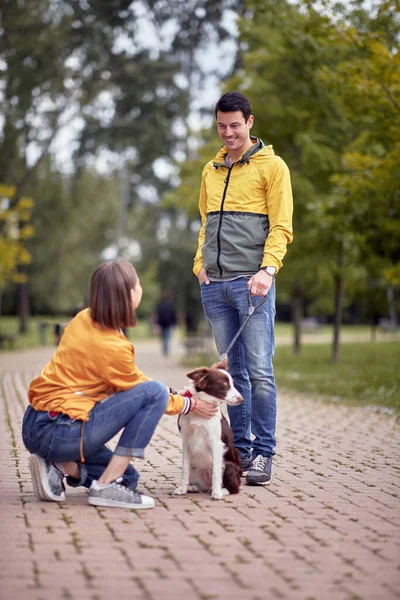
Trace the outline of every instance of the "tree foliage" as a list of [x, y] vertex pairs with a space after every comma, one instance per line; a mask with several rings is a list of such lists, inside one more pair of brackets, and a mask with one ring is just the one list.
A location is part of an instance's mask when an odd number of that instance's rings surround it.
[[[344, 306], [349, 306], [373, 287], [397, 282], [399, 225], [399, 113], [399, 17], [395, 1], [379, 2], [374, 5], [358, 0], [347, 3], [309, 1], [294, 3], [283, 0], [248, 0], [239, 23], [240, 67], [224, 85], [224, 90], [238, 89], [250, 97], [256, 119], [253, 132], [267, 143], [272, 143], [276, 152], [284, 158], [291, 170], [295, 197], [294, 242], [289, 248], [284, 267], [279, 275], [280, 298], [304, 298], [309, 311], [319, 314], [335, 314], [338, 326]], [[193, 209], [191, 190], [195, 171], [200, 178], [200, 164], [195, 160], [181, 169], [182, 183], [173, 196], [179, 207], [186, 203], [191, 214]]]
[[34, 235], [34, 229], [31, 222], [31, 216], [33, 204], [32, 198], [28, 197], [21, 197], [17, 204], [12, 205], [12, 200], [17, 189], [13, 186], [7, 186], [0, 183], [0, 291], [3, 290], [7, 283], [11, 281], [16, 282], [23, 280], [23, 276], [18, 272], [18, 268], [22, 265], [30, 264], [31, 260], [31, 255], [27, 249], [26, 243]]
[[[223, 22], [225, 11], [242, 4], [231, 0], [181, 2], [122, 0], [76, 2], [72, 0], [33, 0], [28, 3], [5, 0], [0, 5], [0, 93], [5, 114], [0, 133], [0, 180], [17, 187], [12, 202], [17, 205], [23, 193], [40, 192], [33, 216], [39, 233], [30, 245], [34, 262], [27, 271], [32, 280], [31, 292], [37, 307], [63, 308], [72, 298], [82, 294], [83, 280], [101, 258], [102, 252], [118, 235], [135, 237], [136, 243], [143, 246], [142, 259], [146, 271], [156, 276], [153, 260], [160, 261], [145, 250], [146, 240], [135, 224], [140, 221], [142, 208], [157, 231], [159, 214], [142, 200], [149, 193], [153, 203], [170, 187], [168, 178], [159, 177], [154, 165], [156, 160], [170, 161], [176, 151], [187, 152], [185, 129], [194, 79], [199, 90], [202, 79], [198, 51], [211, 40], [215, 42], [229, 36]], [[98, 156], [112, 156], [112, 170], [127, 163], [129, 189], [128, 214], [118, 216], [120, 190], [116, 178], [106, 179], [93, 171]], [[56, 161], [47, 159], [60, 132], [67, 129], [75, 149], [72, 174], [57, 173]], [[116, 230], [116, 222], [126, 225], [125, 231]]]

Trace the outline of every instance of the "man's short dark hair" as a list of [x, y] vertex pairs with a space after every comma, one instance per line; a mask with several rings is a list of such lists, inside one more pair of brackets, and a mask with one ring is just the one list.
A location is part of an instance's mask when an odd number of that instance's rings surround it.
[[218, 111], [225, 112], [230, 112], [241, 111], [243, 115], [246, 123], [252, 113], [252, 107], [250, 102], [246, 96], [241, 93], [237, 91], [231, 91], [233, 92], [228, 92], [221, 96], [216, 105], [215, 110], [215, 117], [217, 117]]

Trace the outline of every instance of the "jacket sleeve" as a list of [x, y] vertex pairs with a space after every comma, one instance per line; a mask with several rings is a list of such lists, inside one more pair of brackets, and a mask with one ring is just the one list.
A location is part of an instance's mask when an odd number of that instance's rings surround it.
[[174, 415], [181, 414], [185, 405], [185, 403], [184, 399], [181, 395], [177, 394], [170, 394], [165, 414], [170, 415]]
[[[127, 390], [150, 379], [141, 372], [137, 367], [134, 359], [135, 353], [133, 345], [128, 342], [118, 346], [118, 353], [113, 353], [113, 360], [108, 360], [104, 370], [103, 380], [107, 382], [116, 392]], [[171, 415], [180, 414], [186, 406], [184, 398], [178, 394], [170, 394], [166, 410], [166, 414]]]
[[291, 183], [289, 170], [286, 164], [280, 157], [276, 157], [275, 164], [271, 167], [268, 178], [267, 197], [267, 204], [270, 227], [269, 233], [264, 248], [263, 260], [261, 267], [270, 266], [276, 267], [277, 273], [282, 266], [282, 262], [287, 250], [287, 245], [292, 242], [293, 238], [292, 220], [293, 210], [293, 201]]
[[202, 178], [200, 190], [199, 203], [199, 210], [201, 218], [201, 227], [199, 232], [198, 241], [198, 246], [196, 254], [194, 259], [194, 263], [193, 272], [197, 277], [203, 266], [202, 248], [204, 243], [205, 237], [205, 228], [207, 212], [207, 197], [205, 183], [205, 179], [207, 164], [202, 173]]

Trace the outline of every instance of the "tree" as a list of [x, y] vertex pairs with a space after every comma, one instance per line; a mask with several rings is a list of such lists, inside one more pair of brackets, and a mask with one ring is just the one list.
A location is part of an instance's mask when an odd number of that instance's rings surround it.
[[24, 276], [19, 271], [20, 266], [31, 263], [31, 256], [27, 249], [26, 245], [27, 241], [33, 236], [34, 230], [31, 223], [31, 213], [33, 204], [33, 200], [28, 197], [21, 197], [17, 204], [12, 205], [12, 199], [16, 192], [16, 188], [13, 186], [0, 185], [0, 316], [1, 314], [1, 304], [2, 294], [6, 286], [10, 282], [22, 282]]
[[[0, 10], [2, 35], [0, 39], [1, 80], [4, 111], [4, 124], [0, 141], [0, 179], [7, 183], [13, 182], [17, 190], [12, 201], [17, 204], [22, 194], [39, 184], [34, 179], [60, 131], [79, 117], [80, 129], [76, 138], [76, 151], [71, 196], [79, 210], [77, 190], [82, 189], [79, 178], [103, 151], [111, 152], [118, 169], [124, 161], [129, 163], [130, 200], [135, 207], [147, 188], [157, 197], [169, 187], [168, 182], [156, 176], [154, 162], [162, 156], [166, 163], [177, 150], [186, 151], [186, 138], [177, 128], [184, 125], [189, 109], [189, 92], [191, 79], [200, 69], [196, 56], [199, 46], [212, 37], [220, 39], [228, 34], [222, 23], [225, 10], [238, 4], [232, 0], [197, 0], [193, 3], [171, 3], [164, 0], [141, 1], [121, 0], [90, 2], [36, 0], [26, 3], [3, 0]], [[25, 307], [27, 289], [25, 284], [21, 289]], [[142, 34], [141, 28], [146, 28], [151, 44]], [[54, 222], [47, 231], [58, 230], [58, 224]]]
[[[295, 324], [294, 350], [300, 352], [300, 324], [305, 300], [310, 311], [334, 314], [333, 361], [338, 360], [340, 326], [344, 307], [350, 305], [362, 286], [367, 286], [369, 265], [382, 265], [383, 252], [389, 261], [385, 267], [395, 278], [397, 257], [398, 163], [397, 75], [399, 55], [394, 49], [398, 34], [398, 16], [394, 2], [379, 3], [376, 11], [360, 0], [345, 4], [329, 2], [293, 4], [284, 0], [248, 0], [239, 23], [240, 68], [225, 84], [225, 90], [238, 89], [250, 96], [256, 118], [253, 131], [267, 143], [273, 143], [276, 152], [284, 157], [291, 170], [295, 195], [294, 244], [289, 248], [284, 268], [279, 275], [280, 293], [291, 297]], [[175, 202], [192, 210], [194, 180], [200, 176], [200, 166], [196, 160], [181, 168], [181, 186], [174, 195]], [[386, 141], [380, 141], [382, 130]], [[375, 252], [373, 240], [380, 249]]]
[[[400, 31], [400, 17], [394, 1], [380, 2], [373, 14], [362, 9], [363, 2], [356, 2], [350, 26], [339, 22], [336, 28], [337, 35], [352, 49], [352, 59], [339, 64], [335, 72], [326, 67], [322, 73], [328, 92], [342, 107], [348, 121], [356, 132], [343, 157], [343, 170], [333, 176], [333, 180], [338, 190], [337, 198], [343, 198], [342, 202], [338, 201], [337, 211], [345, 214], [349, 229], [355, 233], [357, 245], [360, 249], [360, 259], [367, 269], [371, 278], [379, 279], [389, 290], [388, 299], [392, 297], [392, 290], [400, 285], [400, 255], [398, 242], [400, 235], [400, 59], [398, 49], [398, 38]], [[397, 322], [393, 301], [388, 303], [393, 327]]]
[[[294, 328], [294, 352], [300, 352], [301, 340], [301, 323], [305, 300], [311, 310], [317, 310], [316, 299], [326, 298], [333, 281], [327, 267], [331, 262], [331, 255], [336, 243], [336, 232], [324, 224], [322, 207], [330, 202], [333, 186], [330, 177], [340, 166], [342, 148], [348, 141], [350, 132], [335, 103], [327, 97], [319, 72], [324, 65], [334, 66], [349, 52], [343, 42], [334, 38], [331, 20], [309, 6], [302, 6], [282, 0], [263, 0], [247, 3], [247, 10], [240, 24], [240, 39], [243, 50], [242, 67], [226, 84], [228, 89], [240, 89], [250, 97], [256, 117], [254, 132], [267, 143], [272, 143], [276, 153], [283, 157], [291, 170], [295, 200], [294, 225], [295, 237], [279, 276], [280, 293], [287, 294], [291, 299]], [[329, 312], [333, 311], [332, 299], [329, 303]]]

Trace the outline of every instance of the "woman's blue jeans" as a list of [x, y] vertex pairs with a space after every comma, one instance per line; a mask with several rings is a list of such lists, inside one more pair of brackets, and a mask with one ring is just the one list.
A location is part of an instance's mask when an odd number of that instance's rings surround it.
[[[261, 455], [271, 457], [275, 454], [276, 406], [276, 389], [272, 361], [274, 352], [275, 288], [273, 284], [264, 303], [252, 315], [228, 355], [229, 371], [233, 378], [236, 387], [244, 399], [242, 404], [235, 406], [227, 406], [234, 438], [234, 443], [242, 457]], [[250, 277], [242, 277], [231, 281], [223, 282], [211, 281], [209, 285], [201, 284], [201, 296], [205, 314], [211, 326], [219, 354], [224, 353], [248, 314], [249, 306], [249, 298], [247, 286]], [[253, 296], [251, 300], [254, 306], [263, 299], [259, 296]]]
[[[89, 488], [93, 480], [97, 480], [105, 470], [114, 453], [104, 445], [109, 441], [123, 428], [122, 434], [114, 451], [115, 455], [143, 458], [145, 448], [148, 444], [160, 419], [165, 412], [169, 396], [168, 387], [156, 381], [146, 381], [126, 391], [119, 392], [97, 403], [89, 414], [89, 420], [83, 424], [83, 451], [85, 462], [80, 463], [80, 447], [83, 421], [74, 419], [60, 413], [52, 418], [48, 412], [36, 411], [29, 405], [23, 418], [22, 435], [25, 446], [31, 452], [39, 455], [47, 461], [60, 463], [71, 461], [78, 462], [81, 474], [80, 481], [68, 476], [67, 482], [72, 486], [83, 485]], [[124, 482], [135, 490], [140, 473], [130, 464], [124, 474]]]

